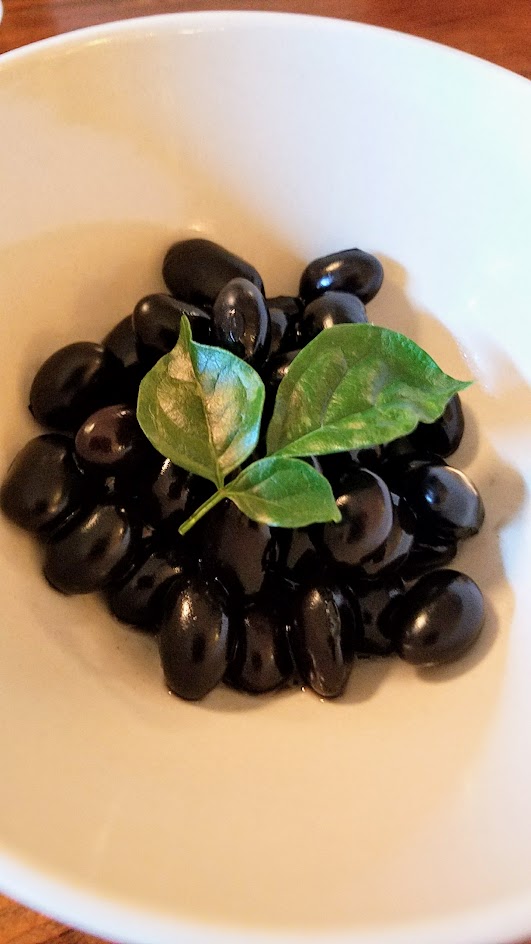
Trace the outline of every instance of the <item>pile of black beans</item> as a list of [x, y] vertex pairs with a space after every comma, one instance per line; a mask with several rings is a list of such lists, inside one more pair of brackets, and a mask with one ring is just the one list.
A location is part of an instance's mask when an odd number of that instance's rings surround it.
[[264, 693], [294, 682], [309, 686], [322, 697], [338, 696], [343, 691], [356, 658], [388, 656], [393, 653], [414, 664], [433, 665], [457, 659], [477, 639], [485, 619], [482, 593], [469, 577], [449, 567], [460, 542], [479, 532], [485, 514], [479, 493], [466, 475], [446, 462], [460, 444], [465, 424], [457, 394], [435, 424], [420, 424], [413, 434], [385, 446], [309, 459], [330, 480], [343, 520], [291, 531], [252, 522], [228, 501], [220, 504], [182, 538], [177, 527], [210, 495], [214, 486], [173, 464], [154, 450], [139, 427], [134, 410], [141, 377], [177, 342], [181, 315], [188, 315], [195, 341], [225, 347], [252, 364], [266, 383], [265, 433], [277, 388], [299, 349], [332, 324], [367, 321], [366, 306], [382, 286], [383, 270], [378, 259], [356, 248], [315, 260], [302, 273], [298, 296], [268, 298], [255, 267], [206, 239], [176, 242], [166, 253], [162, 272], [169, 293], [148, 295], [98, 343], [83, 341], [70, 344], [51, 355], [36, 373], [29, 396], [29, 410], [45, 432], [28, 442], [11, 464], [0, 491], [3, 514], [36, 536], [43, 548], [43, 574], [52, 587], [66, 595], [98, 591], [116, 619], [158, 636], [163, 673], [169, 690], [186, 699], [200, 699], [221, 682], [249, 693]]

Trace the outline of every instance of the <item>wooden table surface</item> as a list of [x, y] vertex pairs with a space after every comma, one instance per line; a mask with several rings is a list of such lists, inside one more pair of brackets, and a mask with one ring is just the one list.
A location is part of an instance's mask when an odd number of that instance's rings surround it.
[[[531, 79], [531, 0], [403, 0], [261, 0], [225, 0], [143, 0], [4, 0], [4, 18], [0, 28], [0, 53], [33, 41], [84, 26], [135, 16], [174, 11], [216, 9], [261, 9], [318, 14], [356, 20], [404, 31], [447, 44], [492, 61]], [[0, 895], [0, 944], [99, 944], [96, 938], [70, 929], [31, 911]]]
[[110, 0], [4, 0], [4, 19], [0, 29], [0, 52], [55, 34], [102, 22], [162, 12], [227, 8], [252, 9], [318, 14], [362, 21], [411, 33], [453, 46], [484, 58], [531, 78], [531, 0], [224, 0]]

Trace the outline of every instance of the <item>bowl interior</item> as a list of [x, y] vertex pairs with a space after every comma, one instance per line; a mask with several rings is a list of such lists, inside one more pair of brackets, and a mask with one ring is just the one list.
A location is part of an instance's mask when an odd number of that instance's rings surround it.
[[[117, 939], [159, 944], [190, 923], [204, 926], [204, 940], [231, 926], [270, 933], [347, 931], [350, 940], [400, 940], [435, 940], [437, 921], [454, 922], [462, 941], [531, 928], [531, 891], [529, 882], [531, 761], [526, 745], [531, 720], [529, 606], [530, 526], [528, 508], [531, 445], [530, 232], [530, 88], [523, 80], [443, 48], [371, 28], [303, 18], [216, 14], [153, 19], [97, 29], [4, 57], [0, 67], [0, 204], [1, 472], [35, 429], [25, 409], [31, 375], [44, 357], [69, 340], [99, 340], [146, 292], [162, 290], [160, 263], [169, 243], [186, 234], [205, 234], [250, 260], [262, 274], [269, 294], [296, 292], [301, 269], [315, 256], [354, 244], [377, 254], [386, 268], [384, 287], [369, 309], [372, 321], [403, 331], [427, 349], [450, 374], [477, 380], [464, 397], [468, 431], [455, 463], [469, 472], [483, 494], [488, 515], [482, 534], [464, 547], [455, 565], [475, 578], [487, 596], [488, 620], [480, 645], [458, 665], [424, 674], [393, 661], [356, 666], [346, 697], [331, 704], [297, 691], [255, 699], [220, 690], [196, 706], [170, 698], [163, 687], [154, 642], [114, 623], [96, 598], [61, 598], [43, 584], [37, 548], [26, 537], [1, 520], [2, 597], [0, 883], [14, 894]], [[35, 875], [57, 883], [46, 899], [39, 900]], [[88, 895], [82, 909], [69, 907], [67, 889]], [[13, 879], [18, 867], [28, 868], [24, 886]]]

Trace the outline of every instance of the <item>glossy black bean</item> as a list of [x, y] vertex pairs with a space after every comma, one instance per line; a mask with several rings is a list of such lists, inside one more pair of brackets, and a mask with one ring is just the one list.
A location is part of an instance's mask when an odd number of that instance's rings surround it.
[[141, 361], [148, 366], [152, 366], [165, 354], [173, 349], [178, 340], [182, 315], [186, 315], [190, 322], [193, 339], [201, 344], [210, 342], [211, 324], [210, 315], [192, 304], [178, 300], [170, 295], [162, 293], [146, 295], [135, 306], [132, 317], [133, 326], [138, 350]]
[[157, 630], [162, 617], [165, 596], [173, 582], [178, 578], [183, 578], [185, 571], [184, 560], [176, 558], [170, 559], [168, 555], [156, 550], [147, 550], [134, 570], [125, 581], [107, 590], [105, 596], [108, 607], [114, 616], [124, 623], [153, 631]]
[[348, 292], [334, 291], [327, 291], [307, 304], [300, 322], [300, 332], [303, 345], [307, 344], [323, 330], [342, 324], [368, 323], [367, 315], [364, 304], [358, 297]]
[[473, 483], [462, 471], [446, 465], [421, 465], [403, 476], [401, 492], [407, 500], [417, 516], [419, 533], [460, 540], [476, 534], [480, 529], [484, 519], [484, 507], [481, 497]]
[[349, 451], [326, 455], [320, 457], [324, 475], [329, 481], [336, 498], [342, 493], [345, 481], [351, 476], [351, 474], [360, 468], [360, 464], [355, 456]]
[[60, 533], [58, 539], [47, 544], [44, 566], [44, 574], [49, 583], [56, 589], [65, 594], [78, 594], [103, 589], [114, 580], [119, 580], [127, 571], [137, 552], [140, 536], [140, 529], [124, 510], [111, 504], [99, 504], [66, 531]]
[[237, 596], [242, 594], [253, 595], [258, 592], [266, 575], [277, 567], [279, 553], [275, 530], [266, 525], [253, 521], [244, 514], [230, 500], [225, 500], [215, 508], [195, 527], [199, 553], [205, 569], [218, 575], [226, 587]]
[[323, 565], [319, 562], [317, 569], [312, 564], [313, 558], [316, 554], [316, 550], [309, 533], [305, 527], [298, 529], [276, 529], [279, 545], [279, 568], [287, 572], [298, 582], [299, 578], [303, 578], [313, 571], [319, 572], [318, 568]]
[[342, 589], [331, 584], [317, 583], [302, 587], [294, 595], [292, 631], [289, 638], [295, 665], [303, 681], [322, 697], [336, 697], [342, 693], [348, 680], [353, 663], [355, 638], [359, 635], [359, 615], [351, 600]]
[[265, 300], [270, 314], [271, 326], [271, 336], [270, 349], [268, 357], [272, 358], [285, 351], [301, 349], [302, 344], [300, 333], [300, 320], [304, 307], [302, 300], [296, 297], [286, 296], [277, 296], [277, 297]]
[[395, 605], [405, 592], [404, 582], [396, 576], [390, 576], [378, 582], [359, 583], [351, 589], [356, 599], [360, 612], [361, 633], [357, 634], [355, 646], [357, 654], [361, 656], [370, 656], [374, 655], [385, 656], [395, 651], [395, 644], [391, 628], [391, 618]]
[[401, 436], [385, 444], [381, 447], [382, 451], [382, 461], [399, 461], [404, 463], [412, 459], [420, 459], [424, 457], [431, 457], [433, 453], [424, 451], [413, 444], [409, 436]]
[[443, 458], [431, 453], [421, 452], [414, 448], [410, 442], [404, 438], [396, 441], [383, 447], [381, 457], [378, 468], [378, 472], [391, 489], [399, 494], [403, 494], [412, 473], [417, 469], [423, 466], [447, 466]]
[[254, 267], [219, 245], [209, 240], [199, 238], [184, 240], [173, 244], [166, 254], [163, 265], [163, 276], [168, 289], [175, 297], [202, 307], [205, 303], [211, 306], [224, 286], [234, 278], [243, 278], [251, 282], [263, 293], [264, 287], [260, 276]]
[[302, 336], [301, 321], [300, 318], [294, 319], [289, 323], [284, 336], [281, 348], [280, 353], [291, 351], [299, 352], [303, 348], [304, 342]]
[[[273, 534], [277, 541], [278, 553], [277, 568], [279, 572], [283, 573], [293, 580], [298, 583], [309, 578], [310, 574], [317, 576], [322, 575], [325, 563], [317, 552], [311, 537], [311, 528], [300, 528], [294, 529], [274, 528]], [[309, 456], [304, 458], [318, 473], [323, 474], [321, 462], [322, 457]]]
[[268, 355], [268, 359], [274, 357], [281, 351], [285, 335], [289, 324], [288, 319], [285, 313], [282, 309], [268, 306], [269, 317], [270, 321], [270, 339]]
[[285, 608], [275, 599], [265, 599], [263, 594], [253, 599], [245, 608], [236, 622], [236, 652], [225, 679], [231, 686], [255, 694], [272, 691], [286, 684], [293, 672], [293, 665], [288, 640], [288, 616]]
[[107, 475], [95, 466], [91, 468], [87, 465], [84, 469], [85, 478], [90, 478], [98, 496], [102, 496], [100, 500], [118, 505], [126, 505], [131, 512], [142, 521], [148, 532], [152, 530], [148, 523], [143, 521], [143, 508], [138, 492], [140, 481], [140, 476], [119, 472], [115, 475]]
[[159, 637], [159, 648], [166, 684], [173, 693], [187, 700], [197, 700], [205, 696], [222, 680], [233, 654], [234, 619], [227, 596], [221, 584], [213, 578], [193, 576], [184, 583], [178, 581], [170, 587], [166, 599]]
[[380, 470], [382, 449], [381, 446], [375, 445], [375, 446], [352, 450], [350, 450], [350, 454], [351, 458], [364, 468], [379, 474], [379, 468]]
[[101, 343], [106, 348], [118, 359], [123, 367], [127, 369], [132, 368], [140, 369], [135, 335], [133, 325], [132, 315], [128, 315], [119, 321], [106, 335]]
[[139, 426], [134, 408], [121, 404], [105, 407], [91, 415], [80, 428], [76, 434], [75, 443], [76, 452], [81, 465], [90, 469], [97, 470], [106, 475], [141, 475], [148, 464], [153, 464], [156, 453]]
[[379, 462], [380, 447], [376, 446], [367, 449], [353, 450], [321, 456], [319, 458], [323, 473], [330, 483], [335, 496], [337, 498], [348, 485], [348, 481], [352, 474], [362, 467], [379, 474]]
[[31, 532], [46, 533], [64, 524], [80, 511], [86, 495], [83, 477], [75, 461], [72, 440], [60, 434], [44, 434], [29, 441], [18, 453], [8, 469], [0, 490], [0, 506], [4, 514], [19, 526]]
[[266, 303], [269, 309], [274, 309], [281, 310], [285, 315], [289, 323], [297, 319], [302, 313], [304, 308], [304, 304], [300, 298], [292, 296], [276, 296], [266, 299]]
[[354, 294], [365, 304], [377, 294], [383, 281], [383, 268], [377, 257], [356, 248], [340, 251], [314, 260], [306, 268], [301, 277], [299, 291], [301, 297], [308, 302], [327, 291], [345, 291]]
[[30, 390], [29, 407], [33, 416], [42, 426], [74, 434], [87, 417], [98, 409], [115, 401], [116, 391], [122, 389], [123, 373], [122, 365], [112, 352], [101, 345], [90, 342], [75, 342], [58, 350], [45, 361], [36, 374]]
[[432, 570], [445, 567], [455, 559], [458, 548], [457, 543], [453, 538], [441, 539], [433, 538], [433, 544], [429, 542], [427, 537], [423, 540], [416, 537], [406, 561], [401, 566], [400, 573], [404, 580], [413, 580]]
[[394, 606], [390, 621], [391, 631], [397, 643], [398, 654], [405, 660], [417, 665], [428, 666], [454, 661], [467, 651], [477, 639], [483, 626], [485, 615], [483, 596], [475, 582], [469, 577], [455, 570], [446, 569], [431, 572], [422, 577]]
[[298, 349], [286, 352], [282, 352], [270, 360], [267, 365], [267, 370], [265, 374], [266, 387], [275, 393], [279, 385], [289, 371], [291, 364], [299, 352]]
[[275, 400], [279, 386], [282, 380], [286, 375], [294, 359], [299, 352], [296, 350], [278, 354], [267, 362], [262, 372], [265, 385], [265, 400], [262, 417], [262, 431], [265, 432], [272, 416], [274, 409]]
[[116, 400], [122, 399], [126, 402], [136, 406], [139, 385], [146, 371], [146, 365], [140, 365], [131, 314], [119, 321], [115, 326], [105, 337], [101, 344], [115, 356], [123, 367], [122, 390], [116, 390]]
[[[193, 494], [197, 481], [197, 477], [166, 459], [161, 458], [159, 466], [153, 478], [145, 480], [141, 485], [139, 492], [142, 503], [142, 512], [143, 520], [156, 527], [169, 523], [175, 532], [188, 515], [188, 510], [193, 503]], [[197, 507], [202, 502], [198, 501]]]
[[264, 298], [259, 289], [251, 281], [241, 278], [236, 278], [227, 283], [221, 290], [214, 303], [212, 314], [212, 340], [214, 344], [226, 349], [254, 366], [258, 367], [264, 362], [269, 350], [271, 328], [269, 314]]
[[388, 538], [393, 522], [393, 507], [389, 490], [385, 483], [380, 477], [366, 469], [354, 469], [344, 486], [343, 492], [335, 499], [342, 516], [340, 523], [331, 523], [312, 528], [312, 538], [317, 545], [322, 544], [325, 551], [335, 563], [356, 566], [371, 557]]
[[453, 454], [460, 445], [464, 432], [464, 416], [459, 395], [455, 394], [449, 401], [441, 417], [431, 424], [419, 423], [416, 429], [410, 434], [409, 439], [414, 447], [420, 450], [437, 454], [439, 456], [446, 458]]
[[363, 572], [371, 579], [379, 579], [384, 575], [397, 571], [403, 567], [413, 547], [416, 528], [416, 517], [406, 501], [392, 492], [393, 512], [393, 523], [387, 539], [374, 555], [363, 564]]

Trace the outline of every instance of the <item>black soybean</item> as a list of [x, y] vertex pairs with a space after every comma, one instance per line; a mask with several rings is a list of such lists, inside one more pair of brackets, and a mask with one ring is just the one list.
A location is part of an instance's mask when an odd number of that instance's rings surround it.
[[263, 296], [258, 288], [247, 279], [237, 278], [227, 283], [221, 290], [215, 301], [212, 312], [212, 337], [213, 343], [228, 350], [232, 353], [251, 364], [258, 367], [265, 361], [269, 348], [271, 330], [269, 313]]
[[184, 585], [179, 580], [169, 589], [166, 599], [159, 637], [159, 648], [163, 671], [168, 688], [175, 694], [187, 700], [203, 699], [222, 679], [233, 655], [234, 645], [234, 620], [224, 588], [216, 579], [194, 576], [188, 579]]
[[59, 434], [44, 434], [29, 441], [18, 453], [8, 469], [0, 490], [0, 506], [5, 515], [20, 527], [33, 532], [46, 533], [64, 524], [79, 512], [86, 498], [87, 485], [74, 458], [73, 440]]
[[132, 521], [125, 510], [110, 504], [103, 503], [96, 506], [80, 520], [76, 520], [73, 526], [46, 545], [46, 555], [43, 569], [45, 577], [54, 588], [65, 594], [81, 594], [103, 589], [115, 579], [120, 579], [127, 571], [137, 551], [140, 534], [137, 524]]
[[123, 366], [111, 351], [101, 345], [90, 342], [75, 342], [58, 350], [45, 361], [36, 374], [31, 387], [29, 408], [36, 421], [44, 427], [66, 432], [74, 433], [89, 415], [104, 406], [115, 402], [116, 390], [121, 390], [123, 378]]
[[292, 363], [299, 352], [296, 350], [280, 353], [269, 361], [267, 365], [266, 381], [267, 385], [272, 391], [276, 392], [280, 383], [287, 374]]
[[152, 366], [165, 354], [173, 349], [178, 340], [182, 315], [186, 316], [190, 322], [193, 339], [201, 344], [210, 342], [211, 323], [210, 315], [190, 303], [183, 302], [163, 293], [147, 295], [139, 301], [134, 309], [132, 319], [137, 346], [141, 360], [148, 366]]
[[144, 558], [124, 582], [107, 590], [105, 595], [108, 607], [115, 617], [122, 622], [152, 631], [156, 631], [162, 617], [165, 595], [174, 581], [183, 576], [185, 568], [182, 560], [173, 559], [159, 551], [146, 552]]
[[120, 404], [103, 408], [91, 415], [77, 432], [75, 440], [76, 453], [82, 465], [90, 469], [95, 469], [107, 475], [140, 475], [149, 463], [153, 463], [156, 454], [139, 426], [134, 408]]
[[391, 633], [396, 643], [398, 653], [403, 659], [416, 665], [431, 666], [453, 661], [463, 655], [477, 639], [483, 626], [485, 615], [483, 597], [476, 583], [469, 577], [455, 570], [445, 569], [426, 574], [399, 600], [393, 609], [390, 621]]
[[433, 423], [419, 423], [415, 430], [410, 434], [409, 439], [413, 446], [420, 450], [434, 453], [441, 457], [446, 458], [453, 454], [460, 445], [464, 432], [464, 417], [459, 395], [455, 394], [449, 401], [441, 417]]
[[290, 577], [297, 582], [312, 573], [322, 572], [323, 562], [321, 558], [317, 553], [308, 529], [302, 528], [290, 530], [279, 529], [279, 556], [281, 568], [289, 573]]
[[427, 465], [437, 466], [435, 465], [445, 466], [446, 462], [443, 458], [434, 454], [420, 451], [405, 437], [386, 445], [382, 449], [378, 472], [392, 490], [399, 494], [403, 492], [404, 484], [414, 470]]
[[286, 684], [294, 671], [288, 641], [288, 623], [285, 608], [275, 599], [268, 599], [262, 593], [248, 603], [237, 621], [237, 639], [235, 656], [229, 668], [226, 679], [231, 686], [255, 694], [272, 691]]
[[270, 321], [270, 338], [268, 355], [267, 356], [268, 360], [278, 354], [282, 347], [283, 341], [287, 331], [289, 322], [285, 312], [281, 309], [268, 306], [269, 317]]
[[244, 594], [253, 595], [259, 591], [266, 576], [276, 568], [279, 554], [276, 529], [254, 521], [249, 518], [228, 500], [224, 500], [197, 525], [196, 538], [198, 542], [199, 554], [206, 569], [220, 576], [225, 585], [236, 595]]
[[328, 291], [308, 303], [300, 320], [300, 332], [302, 345], [307, 344], [323, 330], [330, 328], [336, 325], [350, 323], [367, 323], [367, 316], [364, 304], [356, 295], [350, 293], [337, 291]]
[[366, 305], [378, 292], [383, 280], [383, 267], [376, 257], [359, 249], [355, 248], [330, 254], [312, 261], [305, 269], [300, 279], [299, 294], [307, 303], [327, 291], [345, 291], [354, 294]]
[[388, 536], [386, 540], [371, 558], [364, 563], [363, 570], [368, 578], [380, 578], [384, 575], [402, 569], [413, 547], [416, 527], [416, 517], [407, 503], [404, 499], [392, 493], [391, 496], [393, 504], [393, 522]]
[[337, 498], [348, 485], [349, 478], [361, 468], [366, 468], [378, 474], [380, 469], [379, 454], [380, 450], [378, 446], [359, 450], [352, 450], [318, 457], [322, 467], [321, 470], [330, 483], [335, 496]]
[[270, 349], [268, 357], [273, 358], [276, 354], [289, 350], [299, 350], [302, 344], [300, 332], [300, 320], [304, 307], [302, 300], [296, 297], [286, 296], [277, 296], [265, 300], [269, 311], [271, 323], [271, 336]]
[[269, 309], [275, 309], [283, 312], [289, 323], [297, 319], [302, 313], [304, 308], [304, 304], [300, 298], [291, 296], [276, 296], [265, 299]]
[[262, 279], [254, 267], [226, 249], [207, 239], [196, 238], [180, 241], [172, 245], [166, 254], [163, 264], [163, 277], [169, 290], [175, 297], [202, 307], [206, 304], [210, 308], [223, 287], [234, 278], [243, 278], [250, 281], [263, 293]]
[[431, 543], [425, 535], [423, 540], [416, 536], [406, 561], [402, 565], [400, 572], [402, 577], [406, 580], [413, 580], [432, 570], [446, 567], [455, 557], [457, 553], [457, 543], [453, 538], [440, 539], [433, 537]]
[[289, 369], [298, 352], [294, 350], [287, 352], [278, 354], [266, 363], [263, 375], [266, 391], [265, 402], [262, 417], [262, 430], [266, 430], [273, 413], [275, 400], [279, 385], [288, 372]]
[[472, 536], [478, 532], [484, 520], [484, 506], [480, 495], [471, 480], [461, 471], [450, 466], [438, 465], [421, 465], [404, 475], [401, 492], [408, 501], [417, 516], [419, 531], [432, 535], [460, 540]]
[[351, 672], [354, 656], [355, 639], [360, 635], [359, 615], [351, 601], [340, 587], [329, 583], [311, 583], [296, 590], [293, 613], [293, 623], [290, 635], [290, 641], [296, 667], [303, 681], [322, 697], [337, 697], [343, 692]]
[[404, 594], [405, 586], [402, 580], [395, 576], [390, 576], [379, 582], [363, 582], [356, 585], [352, 588], [352, 592], [357, 602], [360, 612], [361, 633], [357, 634], [355, 643], [356, 653], [361, 656], [370, 656], [374, 655], [385, 656], [395, 651], [395, 645], [390, 627], [392, 614], [398, 600]]
[[353, 470], [348, 479], [343, 482], [343, 490], [335, 500], [343, 519], [338, 523], [331, 523], [312, 528], [312, 538], [318, 546], [322, 543], [326, 552], [336, 564], [356, 566], [372, 556], [387, 540], [393, 523], [393, 507], [390, 492], [383, 480], [373, 472], [363, 468]]
[[142, 505], [142, 512], [143, 520], [154, 527], [159, 529], [163, 524], [167, 530], [176, 533], [179, 526], [202, 502], [202, 496], [194, 497], [199, 490], [199, 482], [203, 482], [207, 489], [211, 483], [199, 479], [191, 473], [167, 459], [161, 459], [159, 465], [153, 477], [148, 477], [143, 480], [139, 490], [139, 495]]
[[113, 329], [107, 334], [101, 344], [115, 356], [123, 367], [122, 390], [124, 396], [120, 397], [120, 391], [116, 389], [116, 400], [122, 399], [136, 406], [139, 385], [146, 371], [146, 366], [140, 364], [133, 325], [132, 315], [128, 315], [115, 325]]

